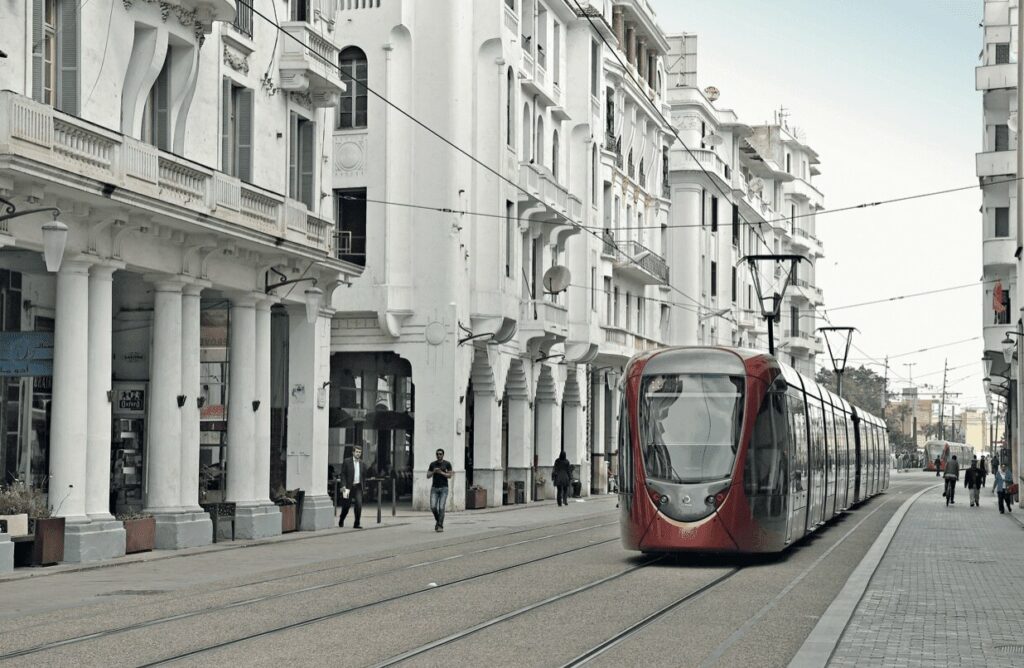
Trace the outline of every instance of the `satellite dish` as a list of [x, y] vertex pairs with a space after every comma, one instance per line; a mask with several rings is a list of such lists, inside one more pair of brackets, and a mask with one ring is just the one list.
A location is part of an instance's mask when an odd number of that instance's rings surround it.
[[705, 136], [703, 141], [706, 145], [710, 146], [715, 147], [719, 146], [723, 144], [724, 140], [719, 134], [712, 133]]
[[502, 323], [492, 336], [490, 343], [499, 344], [504, 344], [513, 338], [517, 331], [517, 322], [514, 318], [504, 317]]
[[563, 292], [568, 288], [571, 281], [571, 274], [567, 267], [560, 265], [556, 265], [549, 268], [545, 273], [543, 277], [542, 282], [546, 292], [550, 294], [555, 294]]
[[720, 95], [720, 90], [713, 86], [709, 86], [704, 89], [705, 95], [709, 101], [713, 102], [719, 99]]

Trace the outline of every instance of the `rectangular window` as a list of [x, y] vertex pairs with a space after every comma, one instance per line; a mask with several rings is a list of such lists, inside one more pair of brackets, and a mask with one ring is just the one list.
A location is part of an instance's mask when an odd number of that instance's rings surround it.
[[228, 78], [224, 78], [222, 88], [222, 171], [246, 182], [252, 182], [253, 91], [238, 85]]
[[711, 231], [715, 234], [718, 230], [718, 225], [719, 221], [718, 216], [718, 200], [717, 196], [712, 196], [711, 201]]
[[645, 322], [646, 318], [645, 299], [642, 297], [637, 297], [637, 332], [643, 336], [645, 333]]
[[57, 65], [58, 41], [57, 33], [58, 17], [57, 0], [43, 0], [44, 10], [43, 17], [43, 97], [42, 101], [47, 104], [56, 105], [57, 101], [56, 89], [58, 84], [59, 76], [58, 63]]
[[591, 266], [590, 275], [591, 308], [593, 313], [597, 313], [597, 270], [595, 266]]
[[601, 62], [600, 63], [601, 53], [599, 43], [592, 40], [591, 49], [591, 95], [596, 98], [599, 93], [600, 82]]
[[1008, 64], [1010, 61], [1010, 43], [995, 44], [995, 64]]
[[557, 21], [553, 21], [553, 43], [551, 68], [552, 76], [552, 80], [555, 85], [560, 85], [560, 79], [559, 75], [560, 71], [561, 41], [561, 26]]
[[997, 207], [995, 210], [995, 232], [994, 236], [998, 238], [1005, 238], [1009, 237], [1009, 207]]
[[706, 191], [702, 190], [701, 192], [700, 209], [700, 224], [702, 227], [706, 225]]
[[169, 117], [171, 82], [171, 49], [169, 48], [165, 57], [162, 69], [151, 88], [145, 104], [141, 137], [143, 141], [166, 151], [170, 151], [170, 121]]
[[366, 188], [356, 189], [334, 190], [335, 200], [336, 223], [338, 239], [337, 248], [337, 254], [340, 259], [361, 266], [366, 266], [367, 219]]
[[80, 53], [79, 42], [79, 28], [80, 2], [76, 0], [32, 0], [32, 98], [70, 114], [78, 114], [79, 98], [78, 86]]
[[290, 0], [290, 21], [302, 21], [307, 22], [311, 19], [310, 4], [310, 0]]
[[660, 308], [660, 318], [661, 340], [665, 343], [671, 343], [670, 330], [670, 310], [668, 304], [663, 304]]
[[791, 336], [796, 337], [800, 336], [799, 319], [799, 310], [797, 306], [792, 306], [790, 314], [791, 326]]
[[314, 195], [315, 155], [315, 123], [300, 116], [294, 112], [290, 112], [289, 150], [289, 197], [304, 203], [311, 211], [315, 206]]
[[738, 205], [734, 204], [732, 206], [732, 243], [734, 247], [738, 247], [740, 239], [740, 231], [741, 223]]
[[633, 329], [632, 295], [628, 292], [625, 295], [626, 328], [627, 331], [632, 331]]
[[614, 327], [619, 327], [620, 321], [620, 298], [619, 287], [615, 285], [613, 292], [613, 316], [612, 323]]
[[232, 25], [235, 30], [240, 33], [247, 36], [252, 37], [253, 33], [253, 7], [247, 0], [246, 2], [236, 2], [236, 14]]
[[505, 256], [505, 272], [506, 278], [511, 278], [514, 259], [513, 256], [516, 243], [516, 237], [518, 230], [518, 221], [516, 220], [515, 205], [512, 201], [506, 201], [506, 223]]
[[736, 267], [731, 267], [731, 300], [734, 305], [737, 301], [737, 292], [738, 288], [737, 281], [737, 271]]
[[994, 149], [996, 151], [1005, 151], [1009, 150], [1009, 129], [1006, 124], [994, 125], [994, 140], [995, 144]]
[[612, 281], [610, 277], [604, 277], [603, 283], [606, 303], [605, 324], [611, 326], [614, 321], [614, 307], [613, 300]]
[[710, 269], [711, 269], [710, 279], [711, 285], [711, 297], [717, 297], [718, 292], [717, 285], [717, 261], [711, 261]]
[[368, 124], [368, 101], [367, 94], [368, 72], [368, 64], [365, 54], [360, 49], [353, 47], [348, 47], [339, 55], [339, 66], [342, 81], [346, 84], [346, 90], [340, 94], [337, 118], [337, 129], [351, 129], [366, 128]]

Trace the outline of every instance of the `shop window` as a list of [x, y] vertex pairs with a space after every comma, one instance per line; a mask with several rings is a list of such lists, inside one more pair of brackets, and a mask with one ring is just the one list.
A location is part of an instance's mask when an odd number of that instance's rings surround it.
[[361, 266], [366, 266], [367, 235], [367, 210], [366, 201], [367, 193], [366, 188], [358, 189], [335, 190], [336, 210], [336, 220], [338, 233], [338, 257], [343, 260]]

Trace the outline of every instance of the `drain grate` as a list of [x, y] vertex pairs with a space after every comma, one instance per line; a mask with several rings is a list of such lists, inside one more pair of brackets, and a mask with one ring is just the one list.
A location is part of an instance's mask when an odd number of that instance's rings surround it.
[[146, 596], [167, 593], [167, 590], [152, 589], [154, 590], [117, 590], [98, 594], [101, 596]]
[[1024, 645], [999, 645], [995, 647], [998, 651], [1009, 654], [1024, 655]]

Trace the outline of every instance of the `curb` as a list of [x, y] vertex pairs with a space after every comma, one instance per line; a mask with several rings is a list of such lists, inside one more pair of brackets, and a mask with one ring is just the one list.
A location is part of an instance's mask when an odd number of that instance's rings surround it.
[[924, 494], [935, 489], [939, 485], [931, 485], [920, 491], [902, 504], [880, 533], [843, 588], [827, 609], [789, 664], [789, 668], [817, 668], [827, 665], [864, 593], [910, 507]]

